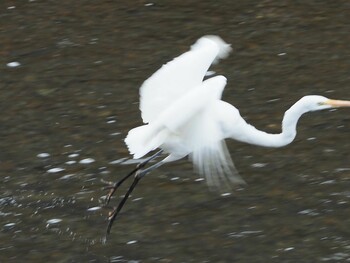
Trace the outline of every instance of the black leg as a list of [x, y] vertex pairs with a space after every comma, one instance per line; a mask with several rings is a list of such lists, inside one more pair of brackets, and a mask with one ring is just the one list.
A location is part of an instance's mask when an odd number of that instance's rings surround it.
[[105, 190], [111, 189], [110, 190], [106, 197], [105, 201], [106, 205], [108, 205], [110, 201], [112, 196], [113, 196], [115, 192], [122, 183], [131, 176], [139, 170], [140, 168], [139, 166], [141, 163], [138, 165], [137, 165], [135, 169], [134, 169], [128, 174], [120, 180], [115, 183], [112, 186], [112, 181], [109, 186], [104, 187]]
[[131, 176], [141, 169], [146, 165], [152, 160], [159, 156], [162, 152], [162, 150], [161, 150], [156, 153], [148, 158], [144, 161], [138, 164], [135, 169], [134, 169], [128, 174], [120, 180], [113, 184], [109, 183], [110, 184], [103, 189], [108, 190], [110, 190], [106, 197], [105, 201], [107, 205], [108, 205], [111, 199], [111, 198], [120, 185]]
[[139, 173], [137, 173], [133, 182], [125, 195], [119, 204], [117, 208], [113, 211], [111, 213], [108, 219], [109, 221], [107, 228], [107, 235], [109, 234], [114, 221], [117, 216], [124, 205], [130, 194], [133, 190], [141, 178], [139, 175]]
[[138, 183], [146, 174], [162, 165], [164, 163], [161, 161], [157, 163], [146, 169], [142, 170], [138, 170], [135, 176], [134, 180], [123, 198], [120, 202], [116, 209], [113, 210], [110, 215], [108, 219], [109, 219], [109, 223], [108, 224], [106, 233], [109, 234], [113, 223], [126, 202], [130, 194], [131, 194]]

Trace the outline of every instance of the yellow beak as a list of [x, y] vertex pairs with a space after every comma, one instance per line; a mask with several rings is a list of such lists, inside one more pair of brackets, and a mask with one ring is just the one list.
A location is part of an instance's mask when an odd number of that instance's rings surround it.
[[350, 107], [350, 101], [340, 100], [334, 100], [330, 99], [328, 100], [324, 103], [333, 107]]

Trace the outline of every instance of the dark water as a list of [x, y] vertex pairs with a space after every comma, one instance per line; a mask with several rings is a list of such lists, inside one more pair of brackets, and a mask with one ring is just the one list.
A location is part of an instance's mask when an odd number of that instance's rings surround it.
[[[265, 149], [230, 141], [229, 146], [233, 158], [248, 186], [227, 196], [209, 192], [204, 182], [199, 181], [186, 160], [163, 167], [142, 180], [113, 228], [108, 244], [102, 244], [109, 209], [101, 208], [103, 195], [101, 179], [116, 181], [134, 166], [120, 163], [129, 155], [122, 141], [129, 129], [141, 123], [138, 108], [138, 89], [141, 83], [162, 64], [184, 51], [201, 35], [217, 34], [233, 45], [234, 51], [230, 57], [213, 69], [227, 76], [229, 82], [224, 95], [225, 100], [236, 105], [247, 120], [263, 130], [278, 132], [283, 111], [304, 94], [318, 94], [340, 99], [349, 99], [350, 69], [350, 3], [346, 1], [158, 1], [20, 1], [3, 0], [0, 4], [0, 175], [0, 262], [311, 262], [350, 262], [350, 221], [349, 110], [339, 110], [309, 114], [301, 119], [296, 141], [290, 146], [280, 149]], [[19, 62], [19, 67], [8, 67], [9, 62]]]

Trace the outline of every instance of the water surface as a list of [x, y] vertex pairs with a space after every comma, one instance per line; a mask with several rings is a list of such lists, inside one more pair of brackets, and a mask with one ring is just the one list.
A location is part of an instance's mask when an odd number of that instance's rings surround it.
[[[103, 195], [101, 179], [114, 182], [136, 165], [122, 163], [130, 157], [122, 141], [128, 130], [141, 123], [138, 107], [138, 89], [142, 82], [162, 64], [186, 50], [199, 36], [215, 33], [233, 45], [232, 56], [212, 69], [229, 78], [224, 99], [240, 108], [242, 115], [251, 123], [269, 132], [278, 132], [283, 112], [303, 95], [314, 94], [349, 99], [350, 44], [349, 1], [306, 1], [198, 1], [33, 1], [2, 1], [0, 7], [0, 108], [0, 172], [2, 180], [0, 188], [0, 262], [195, 262], [346, 262], [350, 260], [349, 110], [339, 110], [313, 113], [301, 118], [296, 141], [283, 149], [265, 149], [230, 141], [229, 148], [238, 169], [248, 184], [229, 195], [209, 192], [205, 183], [194, 174], [190, 163], [185, 160], [161, 168], [142, 180], [114, 226], [108, 242], [103, 244], [108, 208], [102, 208]], [[113, 206], [125, 190], [125, 185], [113, 200]]]

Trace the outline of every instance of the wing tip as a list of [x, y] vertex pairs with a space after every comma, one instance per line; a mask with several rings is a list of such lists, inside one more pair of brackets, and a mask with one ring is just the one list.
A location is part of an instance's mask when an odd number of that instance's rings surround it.
[[216, 35], [205, 35], [197, 40], [191, 47], [191, 49], [195, 49], [200, 47], [204, 45], [208, 40], [212, 43], [216, 44], [215, 45], [218, 49], [218, 53], [216, 56], [216, 57], [213, 62], [214, 64], [218, 62], [221, 59], [227, 58], [232, 50], [232, 49], [231, 45], [227, 43], [220, 37]]

